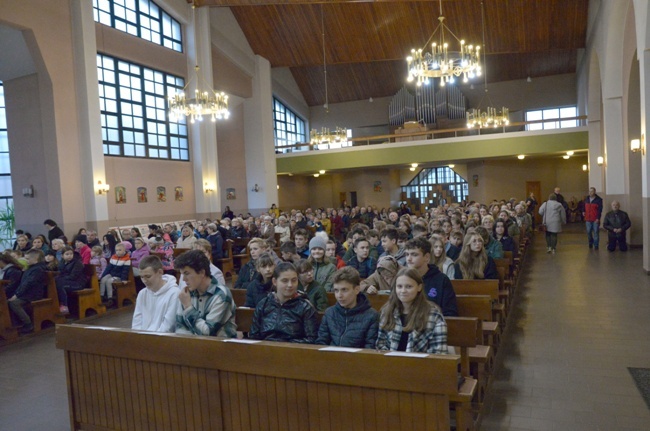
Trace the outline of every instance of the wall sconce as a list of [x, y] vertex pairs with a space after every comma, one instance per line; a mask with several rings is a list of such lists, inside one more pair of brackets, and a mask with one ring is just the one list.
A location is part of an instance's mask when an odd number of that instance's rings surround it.
[[317, 178], [321, 175], [318, 173], [316, 173], [312, 175], [316, 178]]
[[451, 169], [452, 169], [456, 166], [454, 164], [450, 164], [447, 166]]
[[642, 144], [642, 139], [634, 139], [630, 141], [630, 147], [631, 151], [635, 153], [640, 151], [644, 156], [645, 154], [645, 146], [643, 142]]
[[259, 192], [261, 189], [258, 184], [256, 184], [252, 187], [251, 191], [254, 192]]
[[321, 170], [320, 169], [319, 174], [324, 174], [327, 172], [325, 170]]
[[588, 170], [588, 166], [587, 164], [583, 164], [582, 166], [582, 170], [586, 172]]
[[565, 155], [564, 154], [563, 159], [567, 160], [571, 157], [569, 155]]
[[517, 157], [519, 160], [523, 160], [525, 159], [525, 155], [518, 155]]
[[106, 194], [109, 192], [110, 188], [111, 187], [107, 184], [103, 184], [101, 180], [99, 180], [97, 186], [97, 194], [100, 195]]
[[602, 156], [598, 156], [597, 159], [597, 163], [600, 167], [601, 166], [604, 164], [604, 158]]
[[33, 185], [31, 185], [27, 187], [22, 189], [22, 194], [24, 197], [28, 197], [33, 198], [34, 196], [34, 190]]
[[204, 185], [204, 192], [207, 194], [215, 191], [213, 190], [215, 189], [213, 185], [207, 182], [205, 182]]

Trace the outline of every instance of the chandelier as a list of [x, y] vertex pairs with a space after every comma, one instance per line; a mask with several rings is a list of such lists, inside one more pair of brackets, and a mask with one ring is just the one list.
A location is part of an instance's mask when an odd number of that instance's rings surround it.
[[[315, 129], [310, 130], [310, 144], [312, 145], [326, 144], [343, 142], [347, 142], [347, 131], [337, 126], [332, 134], [329, 128], [322, 127], [320, 132]], [[322, 35], [323, 57], [323, 66], [325, 95], [325, 103], [323, 106], [326, 112], [329, 113], [328, 93], [326, 61], [325, 40], [325, 32], [323, 7], [321, 3], [321, 15]]]
[[[228, 108], [228, 96], [223, 92], [217, 93], [207, 84], [200, 73], [197, 44], [197, 35], [195, 13], [196, 4], [192, 4], [192, 17], [194, 29], [195, 43], [195, 56], [196, 64], [194, 69], [195, 73], [184, 88], [182, 92], [170, 96], [168, 100], [169, 106], [169, 116], [171, 121], [176, 121], [181, 118], [189, 116], [191, 124], [203, 120], [203, 116], [210, 116], [212, 121], [224, 119], [228, 119], [230, 114]], [[195, 86], [196, 86], [193, 97], [186, 97], [185, 92], [195, 80]], [[199, 88], [202, 83], [208, 91], [203, 91]]]
[[347, 141], [347, 133], [346, 129], [338, 127], [332, 132], [327, 128], [323, 127], [319, 133], [316, 129], [312, 129], [310, 133], [310, 141], [311, 145], [328, 144], [332, 143], [345, 142]]
[[[488, 93], [487, 82], [487, 64], [484, 59], [485, 66], [484, 81], [484, 95], [479, 103], [478, 107], [467, 111], [466, 115], [468, 128], [495, 128], [509, 125], [509, 109], [505, 107], [501, 107], [501, 111], [497, 111], [497, 109], [488, 105], [483, 112], [480, 108], [486, 96], [491, 106], [493, 104]], [[482, 20], [483, 44], [485, 47], [485, 22], [483, 1], [481, 2]], [[485, 56], [485, 50], [483, 55]]]
[[[407, 56], [408, 82], [416, 81], [417, 86], [428, 85], [431, 79], [440, 78], [440, 86], [445, 86], [446, 83], [453, 84], [456, 77], [463, 76], [463, 83], [483, 73], [480, 60], [480, 46], [466, 45], [464, 40], [459, 40], [444, 23], [445, 18], [442, 12], [442, 0], [440, 0], [440, 10], [439, 23], [424, 47], [435, 37], [439, 30], [438, 41], [431, 44], [431, 52], [424, 52], [424, 49], [411, 49], [411, 55]], [[446, 31], [460, 43], [460, 51], [450, 51], [445, 35]]]

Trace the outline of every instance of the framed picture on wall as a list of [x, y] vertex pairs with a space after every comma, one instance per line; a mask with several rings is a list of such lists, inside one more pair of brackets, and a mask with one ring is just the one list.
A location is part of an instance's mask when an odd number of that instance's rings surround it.
[[126, 191], [125, 187], [121, 186], [117, 186], [115, 189], [115, 194], [116, 204], [126, 204]]
[[236, 198], [236, 192], [235, 188], [227, 188], [226, 191], [226, 199], [229, 200], [235, 200]]
[[175, 201], [183, 201], [183, 187], [179, 186], [175, 187]]
[[138, 203], [147, 203], [148, 201], [147, 192], [147, 188], [145, 187], [138, 187], [137, 190], [137, 199]]
[[157, 201], [160, 202], [166, 202], [166, 188], [163, 186], [158, 186], [156, 192], [157, 190]]
[[373, 185], [373, 188], [374, 192], [381, 192], [382, 190], [382, 182], [380, 181], [375, 181]]
[[479, 176], [477, 175], [473, 175], [472, 182], [474, 187], [478, 187], [479, 185]]

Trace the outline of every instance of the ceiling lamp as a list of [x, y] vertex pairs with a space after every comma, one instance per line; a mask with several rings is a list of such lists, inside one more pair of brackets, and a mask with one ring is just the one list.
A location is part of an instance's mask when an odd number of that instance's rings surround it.
[[[190, 117], [190, 122], [202, 121], [204, 115], [210, 116], [213, 122], [217, 120], [228, 119], [230, 114], [228, 108], [228, 95], [222, 92], [218, 93], [213, 90], [205, 81], [200, 73], [197, 42], [197, 35], [195, 13], [196, 4], [192, 4], [192, 18], [194, 30], [195, 44], [195, 74], [183, 89], [183, 92], [178, 93], [169, 97], [169, 114], [170, 120], [174, 122], [183, 117]], [[193, 97], [187, 98], [185, 92], [195, 80], [195, 88]], [[202, 83], [207, 90], [201, 91], [200, 86]]]
[[575, 154], [574, 151], [568, 151], [567, 150], [566, 155], [571, 156], [573, 156]]
[[[487, 82], [487, 68], [485, 63], [484, 84], [484, 91], [485, 93], [477, 108], [470, 109], [466, 114], [467, 118], [467, 128], [495, 128], [509, 125], [509, 109], [505, 107], [501, 107], [501, 111], [497, 111], [497, 109], [490, 106], [488, 106], [493, 104], [488, 93]], [[485, 19], [483, 3], [481, 2], [482, 21], [483, 43], [485, 48]], [[483, 112], [481, 109], [482, 103], [486, 96], [487, 97], [489, 104]], [[484, 48], [484, 58], [486, 53]]]
[[563, 159], [567, 160], [571, 157], [569, 155], [565, 155], [564, 154]]
[[519, 160], [523, 160], [525, 159], [525, 155], [518, 155], [517, 157]]
[[[411, 49], [411, 55], [407, 56], [408, 82], [416, 81], [417, 86], [428, 85], [431, 78], [440, 78], [440, 87], [448, 83], [453, 84], [456, 77], [463, 76], [463, 83], [476, 76], [480, 76], [482, 72], [480, 61], [480, 46], [466, 45], [464, 40], [459, 40], [444, 23], [444, 18], [442, 10], [442, 0], [440, 0], [440, 9], [439, 24], [425, 44], [425, 48], [440, 30], [437, 41], [431, 43], [431, 52], [425, 52], [421, 49]], [[447, 32], [460, 43], [460, 51], [449, 51], [449, 46], [446, 39]]]
[[[323, 127], [319, 133], [315, 128], [310, 131], [310, 144], [312, 145], [327, 144], [337, 142], [347, 142], [347, 130], [336, 126], [334, 133], [330, 133], [330, 129]], [[327, 73], [326, 62], [325, 39], [324, 13], [322, 3], [321, 5], [321, 16], [322, 36], [323, 58], [324, 88], [325, 86], [325, 103], [323, 107], [328, 114], [329, 112], [328, 94]]]

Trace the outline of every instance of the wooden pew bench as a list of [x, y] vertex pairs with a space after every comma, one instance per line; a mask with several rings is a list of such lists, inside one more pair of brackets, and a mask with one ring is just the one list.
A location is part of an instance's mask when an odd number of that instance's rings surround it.
[[[70, 410], [71, 429], [142, 429], [263, 430], [272, 429], [287, 430], [420, 430], [449, 431], [451, 427], [450, 410], [451, 398], [459, 395], [457, 371], [461, 357], [454, 355], [428, 355], [424, 357], [389, 356], [371, 349], [362, 349], [358, 352], [322, 351], [323, 346], [268, 342], [244, 343], [212, 337], [153, 334], [128, 330], [87, 327], [79, 325], [61, 325], [57, 327], [56, 346], [64, 351]], [[91, 384], [89, 376], [103, 384]]]
[[8, 302], [5, 291], [5, 286], [9, 284], [9, 281], [4, 280], [0, 280], [0, 339], [7, 341], [15, 341], [18, 337], [17, 329], [12, 325], [9, 307]]
[[505, 323], [507, 316], [507, 309], [506, 304], [500, 302], [499, 280], [489, 280], [480, 279], [476, 280], [452, 280], [452, 285], [457, 296], [458, 295], [486, 295], [490, 296], [492, 303], [492, 320], [497, 321], [501, 324], [500, 328], [502, 328]]
[[232, 248], [233, 242], [232, 240], [225, 240], [223, 243], [223, 255], [224, 257], [213, 262], [222, 272], [226, 279], [230, 278], [234, 282], [237, 278], [237, 274], [234, 269], [233, 250]]
[[106, 308], [102, 303], [100, 294], [99, 283], [94, 265], [86, 264], [84, 267], [84, 273], [88, 281], [85, 289], [74, 291], [68, 293], [68, 303], [71, 314], [79, 319], [82, 319], [92, 314], [102, 315], [106, 312]]
[[40, 300], [34, 301], [26, 305], [25, 309], [31, 317], [35, 332], [39, 332], [44, 328], [44, 324], [49, 324], [53, 325], [63, 323], [66, 321], [65, 317], [60, 313], [58, 296], [56, 288], [55, 280], [54, 280], [58, 272], [47, 272], [48, 278], [46, 297]]
[[135, 304], [137, 296], [135, 280], [132, 267], [130, 267], [128, 274], [128, 279], [117, 282], [113, 282], [114, 296], [116, 300], [116, 305], [118, 309], [126, 305]]

